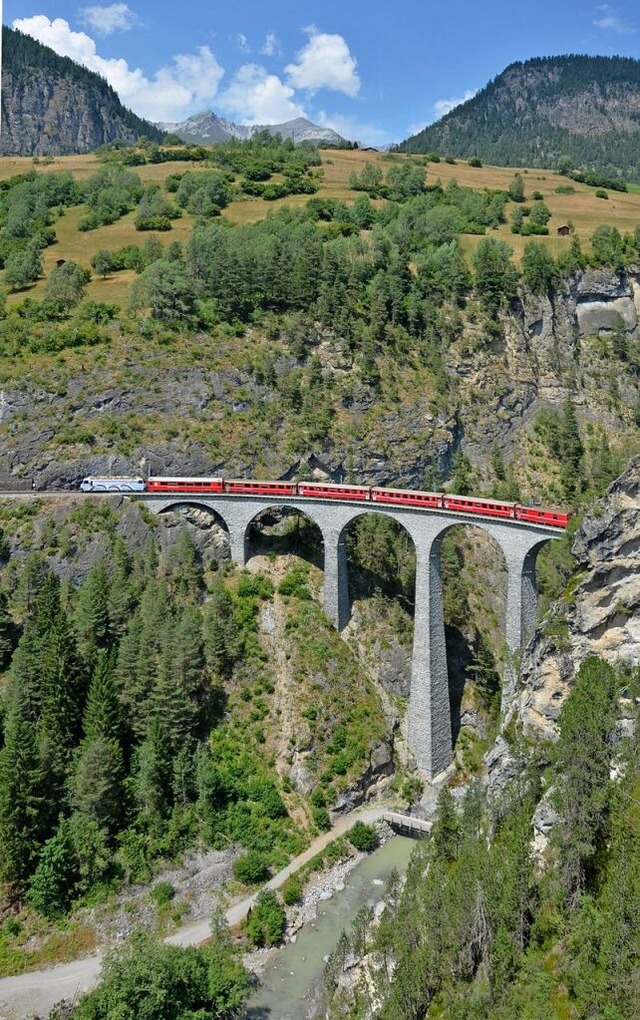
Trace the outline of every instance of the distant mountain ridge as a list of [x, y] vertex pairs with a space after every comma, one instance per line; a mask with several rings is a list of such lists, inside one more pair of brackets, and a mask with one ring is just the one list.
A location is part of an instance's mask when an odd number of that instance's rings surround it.
[[118, 138], [131, 143], [143, 135], [155, 141], [161, 141], [165, 135], [161, 130], [124, 107], [115, 91], [101, 76], [22, 33], [3, 26], [2, 109], [2, 129], [0, 137], [0, 154], [38, 156], [86, 153]]
[[271, 134], [279, 134], [284, 138], [292, 138], [296, 144], [305, 141], [334, 145], [342, 144], [345, 140], [333, 129], [320, 126], [303, 117], [278, 124], [246, 126], [226, 119], [209, 110], [192, 116], [185, 120], [177, 123], [163, 122], [158, 125], [162, 130], [178, 136], [185, 142], [208, 145], [227, 142], [233, 139], [248, 140], [260, 131], [267, 131]]
[[563, 155], [569, 156], [577, 166], [590, 167], [640, 180], [640, 61], [630, 58], [569, 55], [533, 59], [512, 64], [472, 98], [400, 145], [400, 150], [418, 153], [436, 152], [462, 158], [478, 157], [487, 162], [501, 165], [553, 167]]

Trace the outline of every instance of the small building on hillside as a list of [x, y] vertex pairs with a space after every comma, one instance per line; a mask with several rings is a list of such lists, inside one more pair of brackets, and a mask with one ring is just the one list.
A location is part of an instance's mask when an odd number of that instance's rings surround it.
[[571, 232], [570, 226], [567, 224], [563, 224], [557, 227], [557, 234], [560, 236], [569, 236]]

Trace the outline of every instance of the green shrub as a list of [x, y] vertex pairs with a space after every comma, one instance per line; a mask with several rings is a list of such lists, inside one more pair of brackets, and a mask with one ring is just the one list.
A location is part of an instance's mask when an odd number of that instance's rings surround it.
[[298, 875], [293, 875], [288, 878], [283, 887], [282, 892], [282, 897], [285, 904], [289, 906], [299, 903], [302, 898], [302, 881]]
[[347, 837], [354, 847], [358, 850], [366, 852], [372, 852], [378, 845], [378, 836], [376, 831], [373, 827], [358, 820], [347, 833]]
[[245, 931], [252, 944], [257, 947], [270, 946], [280, 942], [286, 926], [286, 916], [284, 908], [273, 891], [264, 889], [258, 896], [255, 905], [251, 910], [245, 922]]
[[267, 578], [259, 575], [243, 574], [238, 581], [237, 593], [240, 598], [256, 598], [267, 599], [272, 596], [274, 590], [271, 581]]
[[477, 157], [473, 157], [468, 161], [469, 167], [479, 168], [483, 165], [481, 160]]
[[601, 199], [608, 200], [608, 195], [607, 191], [601, 188], [597, 188], [595, 192], [595, 197], [597, 197]]
[[312, 793], [310, 798], [311, 804], [315, 807], [326, 807], [326, 800], [324, 792], [321, 786], [316, 786]]
[[313, 810], [312, 815], [315, 825], [321, 830], [326, 831], [331, 828], [331, 820], [328, 812], [325, 807], [317, 807]]
[[160, 881], [153, 886], [149, 894], [151, 899], [160, 907], [165, 906], [172, 901], [175, 896], [176, 891], [173, 885], [167, 881]]
[[232, 870], [235, 878], [244, 884], [249, 885], [257, 884], [266, 881], [269, 876], [269, 869], [264, 855], [258, 851], [251, 850], [246, 854], [239, 858], [234, 862]]

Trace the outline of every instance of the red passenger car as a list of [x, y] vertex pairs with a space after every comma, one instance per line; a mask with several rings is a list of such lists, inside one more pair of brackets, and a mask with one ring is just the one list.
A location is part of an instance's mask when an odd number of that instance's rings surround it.
[[557, 512], [539, 508], [535, 508], [523, 507], [518, 505], [516, 508], [516, 516], [518, 520], [530, 523], [535, 523], [549, 526], [566, 528], [569, 520], [569, 515], [566, 513]]
[[317, 482], [299, 482], [297, 486], [298, 494], [302, 496], [325, 499], [366, 501], [370, 499], [370, 488], [365, 486], [356, 486], [337, 483]]
[[220, 493], [224, 492], [224, 484], [222, 478], [175, 477], [153, 476], [147, 480], [147, 492], [170, 492], [205, 493], [209, 492]]
[[443, 502], [444, 508], [455, 512], [502, 518], [514, 519], [516, 504], [492, 500], [486, 500], [480, 498], [445, 494]]
[[384, 488], [371, 488], [371, 501], [381, 503], [388, 503], [398, 505], [406, 505], [430, 508], [442, 508], [443, 493], [434, 493], [422, 492], [414, 490], [400, 490]]
[[279, 481], [253, 480], [231, 480], [224, 483], [224, 491], [229, 494], [259, 495], [280, 496], [291, 496], [296, 494], [297, 487], [295, 482]]

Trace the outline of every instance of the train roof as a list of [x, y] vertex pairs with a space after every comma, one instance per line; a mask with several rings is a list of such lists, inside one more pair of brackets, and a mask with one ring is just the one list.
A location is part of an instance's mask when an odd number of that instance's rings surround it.
[[84, 476], [83, 480], [92, 481], [128, 481], [126, 482], [135, 481], [145, 481], [141, 476], [122, 476], [100, 475], [90, 475]]
[[208, 477], [186, 476], [150, 476], [148, 479], [149, 482], [182, 482], [186, 483], [201, 482], [221, 482], [224, 480], [220, 477]]
[[366, 484], [346, 483], [347, 482], [342, 483], [319, 481], [299, 481], [298, 484], [301, 485], [323, 488], [346, 489], [367, 489], [370, 487]]

